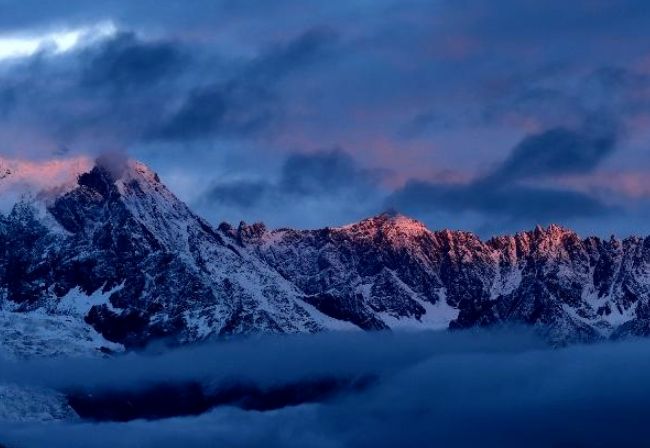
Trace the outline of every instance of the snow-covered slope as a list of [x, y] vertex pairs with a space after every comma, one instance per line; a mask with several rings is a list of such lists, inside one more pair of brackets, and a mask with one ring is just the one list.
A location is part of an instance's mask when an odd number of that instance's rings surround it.
[[[130, 347], [146, 343], [153, 338], [167, 337], [180, 342], [199, 340], [211, 336], [263, 331], [278, 332], [310, 332], [322, 330], [338, 324], [300, 300], [301, 294], [296, 287], [259, 259], [231, 245], [207, 223], [196, 216], [163, 185], [155, 174], [142, 164], [131, 162], [118, 175], [99, 165], [80, 176], [77, 187], [49, 202], [44, 216], [37, 203], [20, 201], [0, 223], [0, 301], [7, 317], [16, 312], [38, 319], [43, 313], [67, 319], [79, 315], [80, 307], [85, 325], [101, 334], [98, 344], [105, 346], [103, 339]], [[70, 294], [78, 296], [105, 297], [96, 301], [79, 298], [76, 305], [66, 307]]]
[[[429, 231], [423, 224], [401, 215], [384, 214], [344, 227], [305, 231], [286, 229], [268, 231], [262, 224], [213, 227], [197, 216], [162, 184], [157, 175], [141, 163], [125, 161], [122, 165], [100, 163], [79, 175], [76, 184], [21, 198], [8, 213], [0, 216], [0, 348], [5, 356], [100, 354], [139, 346], [161, 337], [180, 343], [253, 332], [315, 332], [330, 329], [445, 329], [512, 323], [534, 325], [556, 343], [650, 334], [650, 240], [635, 237], [624, 240], [581, 239], [571, 231], [555, 226], [484, 241], [469, 232]], [[9, 186], [14, 170], [9, 169], [0, 181]]]
[[306, 299], [325, 314], [352, 322], [364, 329], [397, 328], [464, 328], [508, 323], [534, 325], [552, 341], [558, 343], [598, 340], [602, 338], [649, 334], [648, 301], [650, 297], [650, 240], [634, 237], [623, 240], [580, 239], [574, 232], [555, 225], [483, 242], [471, 233], [446, 230], [431, 232], [421, 223], [400, 215], [383, 214], [349, 226], [311, 231], [282, 230], [268, 231], [262, 225], [240, 226], [237, 230], [221, 225], [222, 230], [247, 247], [254, 247], [260, 257], [297, 285], [306, 295]]
[[0, 424], [7, 422], [11, 422], [13, 424], [21, 422], [45, 422], [50, 421], [75, 419], [77, 416], [73, 409], [69, 406], [64, 395], [58, 392], [49, 389], [15, 385], [15, 384], [0, 383]]

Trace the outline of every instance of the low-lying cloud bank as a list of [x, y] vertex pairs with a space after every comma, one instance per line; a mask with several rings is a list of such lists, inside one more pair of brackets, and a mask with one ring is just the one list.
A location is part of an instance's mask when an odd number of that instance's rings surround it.
[[155, 353], [133, 354], [112, 359], [4, 362], [0, 366], [0, 381], [62, 390], [81, 389], [88, 391], [135, 390], [155, 384], [194, 381], [214, 385], [235, 380], [248, 382], [262, 390], [317, 378], [350, 378], [373, 374], [377, 379], [365, 388], [353, 388], [320, 402], [287, 407], [264, 412], [224, 406], [196, 416], [163, 419], [97, 423], [75, 420], [42, 423], [0, 423], [0, 446], [14, 447], [128, 447], [281, 446], [285, 447], [394, 446], [540, 446], [632, 446], [646, 436], [646, 407], [650, 399], [650, 344], [644, 341], [573, 347], [557, 350], [548, 349], [528, 334], [516, 331], [496, 333], [342, 334], [258, 338]]

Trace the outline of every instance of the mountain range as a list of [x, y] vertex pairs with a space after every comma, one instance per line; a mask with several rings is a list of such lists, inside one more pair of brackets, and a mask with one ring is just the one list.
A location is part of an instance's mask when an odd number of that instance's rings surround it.
[[[262, 224], [213, 225], [198, 216], [165, 187], [156, 173], [140, 162], [128, 161], [118, 167], [100, 163], [78, 175], [74, 184], [47, 193], [22, 197], [0, 220], [0, 351], [11, 357], [131, 350], [161, 339], [181, 344], [213, 338], [256, 333], [320, 332], [329, 330], [460, 329], [510, 324], [531, 326], [555, 345], [650, 334], [650, 237], [613, 238], [583, 237], [556, 225], [483, 241], [473, 233], [447, 230], [432, 231], [420, 222], [395, 213], [386, 213], [346, 226], [314, 230], [268, 229]], [[3, 169], [0, 184], [11, 179], [12, 170]]]

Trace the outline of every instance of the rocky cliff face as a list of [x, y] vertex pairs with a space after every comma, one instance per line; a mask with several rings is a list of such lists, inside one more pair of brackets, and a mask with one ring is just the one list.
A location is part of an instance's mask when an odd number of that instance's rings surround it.
[[420, 223], [406, 217], [384, 214], [350, 226], [312, 231], [279, 230], [268, 231], [258, 226], [245, 226], [227, 231], [243, 245], [255, 248], [260, 257], [299, 287], [306, 295], [305, 299], [325, 314], [352, 322], [364, 329], [394, 328], [404, 326], [427, 328], [465, 328], [509, 323], [535, 326], [554, 343], [583, 342], [605, 338], [647, 334], [648, 300], [650, 296], [650, 239], [634, 237], [623, 240], [582, 239], [572, 231], [554, 225], [510, 236], [497, 237], [485, 242], [468, 232], [430, 231]]
[[331, 321], [300, 300], [301, 294], [295, 286], [257, 258], [232, 245], [208, 224], [196, 216], [160, 183], [156, 175], [140, 164], [133, 163], [119, 177], [99, 166], [80, 176], [77, 187], [57, 198], [40, 211], [38, 203], [20, 202], [0, 224], [0, 285], [3, 313], [35, 313], [43, 310], [66, 317], [80, 317], [105, 339], [129, 347], [135, 347], [160, 337], [182, 342], [199, 340], [212, 335], [222, 336], [260, 331], [279, 332], [310, 332], [324, 330]]
[[579, 237], [571, 231], [555, 226], [484, 241], [469, 232], [431, 231], [417, 221], [398, 215], [385, 214], [344, 227], [305, 231], [287, 229], [267, 230], [262, 224], [212, 227], [176, 198], [146, 166], [131, 161], [118, 171], [100, 165], [79, 176], [77, 186], [46, 200], [21, 200], [8, 215], [0, 217], [0, 337], [4, 347], [36, 347], [55, 354], [62, 348], [43, 341], [70, 340], [69, 349], [138, 347], [160, 337], [181, 343], [213, 337], [256, 332], [311, 332], [340, 328], [372, 330], [405, 328], [438, 329], [496, 325], [503, 323], [534, 325], [556, 344], [650, 333], [650, 239], [633, 237], [623, 240]]

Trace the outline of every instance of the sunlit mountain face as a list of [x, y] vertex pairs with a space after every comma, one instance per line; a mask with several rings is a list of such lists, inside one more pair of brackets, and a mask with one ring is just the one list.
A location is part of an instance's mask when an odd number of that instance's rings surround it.
[[46, 2], [0, 0], [0, 447], [343, 446], [643, 446], [644, 410], [649, 396], [647, 341], [650, 331], [650, 5], [638, 0], [516, 1], [239, 1]]

